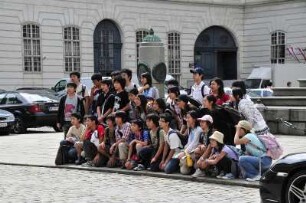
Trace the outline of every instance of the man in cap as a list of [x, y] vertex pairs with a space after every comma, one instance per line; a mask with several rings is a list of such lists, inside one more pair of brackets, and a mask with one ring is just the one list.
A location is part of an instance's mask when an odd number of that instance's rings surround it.
[[196, 67], [193, 69], [189, 71], [193, 74], [194, 85], [191, 87], [191, 91], [190, 96], [191, 96], [198, 101], [198, 102], [203, 103], [203, 101], [204, 97], [210, 93], [210, 88], [203, 82], [204, 76], [204, 72], [202, 68], [200, 67]]

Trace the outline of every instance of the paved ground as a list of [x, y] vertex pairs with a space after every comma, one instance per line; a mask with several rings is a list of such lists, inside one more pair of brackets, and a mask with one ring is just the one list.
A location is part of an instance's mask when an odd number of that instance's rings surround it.
[[[122, 175], [114, 173], [107, 173], [51, 168], [45, 168], [5, 165], [0, 165], [0, 202], [99, 202], [198, 202], [218, 202], [222, 203], [229, 202], [259, 202], [259, 196], [258, 189], [234, 186], [219, 185], [210, 183], [203, 183], [152, 177], [140, 176]], [[0, 162], [20, 164], [26, 164], [54, 166], [54, 159], [59, 142], [63, 137], [61, 133], [54, 133], [51, 129], [45, 128], [32, 130], [29, 134], [20, 135], [0, 136], [0, 149], [1, 151]], [[300, 152], [305, 150], [306, 137], [288, 136], [279, 136], [278, 139], [285, 147], [285, 153]]]

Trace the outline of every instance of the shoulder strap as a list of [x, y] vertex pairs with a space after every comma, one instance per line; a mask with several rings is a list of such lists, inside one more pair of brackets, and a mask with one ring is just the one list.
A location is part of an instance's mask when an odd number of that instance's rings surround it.
[[82, 84], [82, 90], [81, 92], [82, 94], [83, 99], [85, 95], [86, 86]]
[[205, 88], [206, 84], [204, 83], [201, 88], [201, 92], [203, 99], [205, 96]]
[[157, 132], [156, 136], [157, 134], [157, 147], [159, 147], [160, 143], [160, 127], [158, 127]]

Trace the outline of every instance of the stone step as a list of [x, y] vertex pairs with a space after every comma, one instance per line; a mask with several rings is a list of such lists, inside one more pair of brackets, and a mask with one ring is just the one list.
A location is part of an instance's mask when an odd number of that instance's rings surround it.
[[273, 96], [306, 96], [306, 87], [274, 87], [276, 88], [272, 88], [273, 92]]
[[260, 102], [264, 104], [266, 106], [302, 106], [306, 107], [306, 96], [274, 96], [270, 97], [255, 97], [251, 98], [254, 103]]

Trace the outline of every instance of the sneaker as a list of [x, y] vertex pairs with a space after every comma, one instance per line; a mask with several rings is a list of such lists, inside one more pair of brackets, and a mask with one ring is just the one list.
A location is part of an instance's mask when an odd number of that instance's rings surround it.
[[137, 164], [139, 165], [132, 170], [137, 171], [141, 171], [145, 169], [144, 165], [140, 164]]
[[234, 175], [232, 173], [228, 173], [226, 174], [221, 178], [223, 179], [230, 180], [231, 179], [235, 179]]
[[252, 182], [259, 181], [261, 177], [262, 176], [258, 175], [253, 178], [248, 178], [245, 180]]
[[206, 175], [204, 171], [200, 169], [197, 169], [193, 175], [192, 173], [192, 177], [205, 177]]
[[93, 167], [94, 165], [95, 164], [91, 161], [87, 161], [87, 162], [82, 164], [82, 166], [87, 167]]
[[221, 171], [219, 175], [215, 176], [217, 177], [215, 178], [222, 179], [225, 175], [224, 171]]

